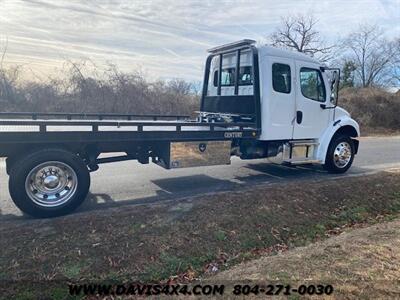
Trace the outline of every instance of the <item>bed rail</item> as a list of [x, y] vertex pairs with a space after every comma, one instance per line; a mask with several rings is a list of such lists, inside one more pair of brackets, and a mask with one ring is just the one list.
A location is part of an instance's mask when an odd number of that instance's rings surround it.
[[15, 118], [19, 119], [28, 118], [34, 120], [41, 118], [46, 119], [63, 119], [67, 120], [80, 119], [94, 119], [98, 120], [113, 119], [133, 120], [137, 119], [139, 120], [146, 119], [155, 121], [165, 119], [170, 119], [183, 120], [191, 118], [187, 115], [167, 115], [147, 114], [143, 115], [133, 114], [125, 114], [103, 113], [68, 113], [54, 112], [50, 113], [44, 112], [0, 112], [0, 119], [11, 118]]

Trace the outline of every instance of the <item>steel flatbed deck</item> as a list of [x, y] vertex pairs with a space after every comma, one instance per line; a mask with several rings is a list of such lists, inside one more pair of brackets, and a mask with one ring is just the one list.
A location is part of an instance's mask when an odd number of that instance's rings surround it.
[[7, 156], [16, 144], [63, 144], [74, 145], [95, 143], [108, 151], [120, 150], [125, 147], [124, 143], [183, 141], [196, 141], [231, 140], [235, 138], [255, 138], [259, 132], [253, 123], [227, 123], [223, 122], [209, 123], [191, 120], [186, 116], [142, 115], [89, 114], [78, 114], [0, 113], [0, 156]]

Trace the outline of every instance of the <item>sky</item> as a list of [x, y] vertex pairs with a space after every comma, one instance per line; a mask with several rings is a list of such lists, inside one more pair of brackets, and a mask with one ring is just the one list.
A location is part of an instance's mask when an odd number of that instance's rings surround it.
[[75, 61], [88, 58], [99, 66], [104, 66], [108, 63], [113, 63], [125, 72], [140, 72], [153, 79], [181, 78], [198, 81], [202, 78], [207, 49], [222, 44], [245, 38], [249, 38], [266, 43], [268, 35], [279, 25], [281, 17], [296, 14], [312, 14], [319, 20], [317, 28], [325, 39], [333, 41], [344, 36], [358, 27], [360, 23], [380, 25], [387, 38], [400, 37], [400, 0], [353, 0], [349, 1], [309, 0], [212, 1], [178, 0], [96, 0], [77, 1], [73, 0], [0, 0], [0, 49], [2, 53], [7, 46], [7, 51], [3, 61], [4, 65], [22, 65], [26, 79], [45, 78], [51, 74], [57, 74], [67, 60]]

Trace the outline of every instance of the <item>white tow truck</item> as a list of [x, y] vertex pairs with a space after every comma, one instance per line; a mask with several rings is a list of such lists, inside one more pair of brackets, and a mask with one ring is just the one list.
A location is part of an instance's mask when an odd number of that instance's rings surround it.
[[[127, 160], [137, 160], [145, 165], [151, 161], [167, 169], [224, 164], [229, 164], [231, 156], [238, 156], [242, 159], [253, 159], [266, 158], [275, 163], [296, 165], [303, 164], [322, 164], [329, 172], [344, 173], [349, 169], [358, 150], [359, 126], [344, 109], [337, 106], [340, 70], [328, 67], [306, 55], [257, 44], [254, 40], [243, 40], [211, 49], [206, 62], [200, 109], [196, 119], [178, 116], [53, 113], [0, 113], [0, 157], [6, 157], [7, 172], [9, 176], [9, 191], [14, 202], [24, 212], [36, 217], [52, 217], [70, 213], [80, 205], [86, 197], [90, 187], [90, 172], [98, 170], [99, 164]], [[126, 154], [103, 157], [102, 153], [122, 153]]]

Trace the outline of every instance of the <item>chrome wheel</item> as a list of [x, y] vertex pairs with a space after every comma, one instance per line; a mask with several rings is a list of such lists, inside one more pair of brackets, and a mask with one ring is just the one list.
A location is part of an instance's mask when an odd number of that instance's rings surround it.
[[73, 196], [77, 189], [78, 181], [76, 173], [71, 167], [64, 163], [56, 161], [49, 161], [41, 164], [32, 169], [26, 178], [25, 185], [26, 192], [30, 199], [36, 204], [45, 207], [54, 207], [62, 205], [69, 201]]
[[335, 147], [333, 161], [336, 167], [340, 168], [344, 168], [348, 165], [351, 160], [352, 156], [352, 149], [349, 143], [347, 142], [341, 142]]

